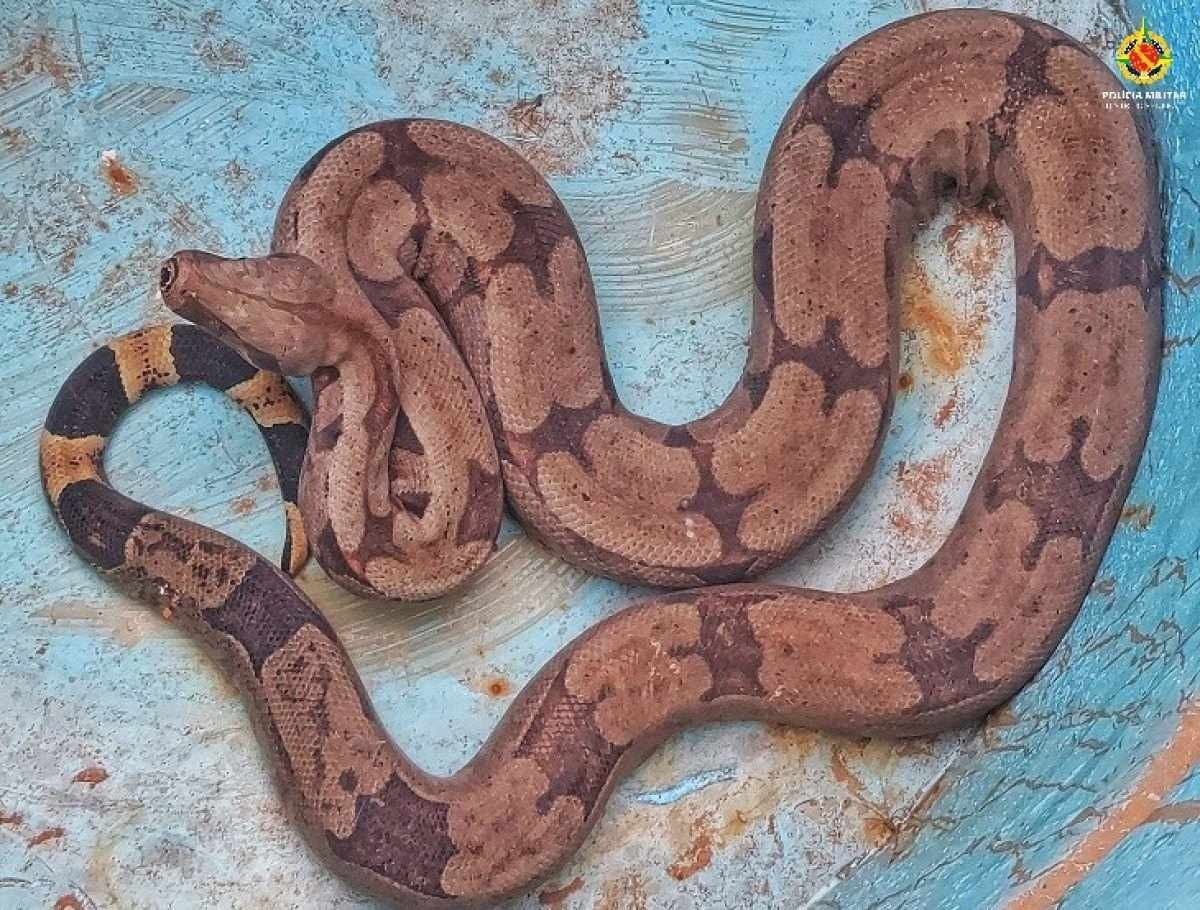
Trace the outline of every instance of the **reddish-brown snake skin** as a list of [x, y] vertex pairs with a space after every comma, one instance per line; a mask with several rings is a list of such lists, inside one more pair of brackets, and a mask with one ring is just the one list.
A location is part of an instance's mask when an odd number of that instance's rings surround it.
[[[1139, 460], [1155, 396], [1160, 345], [1160, 226], [1152, 145], [1131, 111], [1104, 107], [1116, 79], [1087, 49], [1057, 30], [1022, 17], [976, 10], [927, 14], [879, 29], [841, 52], [814, 77], [785, 116], [762, 177], [753, 244], [756, 287], [749, 359], [739, 384], [715, 413], [675, 428], [630, 414], [617, 401], [604, 359], [591, 280], [575, 229], [548, 183], [502, 143], [458, 124], [420, 120], [385, 121], [346, 134], [317, 154], [291, 185], [278, 214], [272, 256], [238, 261], [186, 250], [164, 263], [160, 284], [168, 306], [240, 351], [255, 368], [194, 328], [152, 328], [101, 347], [68, 379], [47, 420], [40, 461], [48, 497], [75, 544], [92, 564], [126, 582], [219, 655], [246, 694], [289, 806], [314, 847], [342, 874], [401, 906], [476, 906], [528, 888], [571, 856], [597, 819], [615, 782], [679, 726], [722, 718], [750, 718], [859, 734], [917, 735], [962, 723], [1005, 701], [1039, 669], [1068, 627], [1092, 581]], [[411, 600], [439, 595], [468, 578], [492, 551], [504, 493], [528, 530], [566, 560], [610, 577], [695, 589], [652, 597], [601, 622], [561, 650], [523, 690], [479, 755], [452, 777], [433, 777], [412, 764], [383, 731], [334, 629], [282, 571], [230, 538], [130, 501], [104, 481], [102, 447], [120, 413], [149, 388], [200, 378], [228, 390], [259, 422], [277, 460], [290, 521], [285, 569], [298, 569], [307, 540], [332, 578], [365, 595]], [[1017, 307], [1012, 379], [995, 438], [957, 523], [937, 553], [913, 575], [874, 591], [840, 594], [737, 582], [788, 557], [839, 514], [872, 466], [892, 402], [897, 361], [897, 276], [914, 228], [949, 191], [1004, 212], [1015, 239]], [[301, 472], [305, 418], [276, 372], [313, 375], [316, 405]]]

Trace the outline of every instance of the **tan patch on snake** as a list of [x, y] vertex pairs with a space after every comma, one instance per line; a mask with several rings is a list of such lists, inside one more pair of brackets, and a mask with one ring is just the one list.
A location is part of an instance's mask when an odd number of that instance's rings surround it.
[[345, 203], [353, 199], [363, 180], [376, 172], [384, 160], [385, 142], [381, 135], [368, 130], [344, 137], [324, 155], [312, 174], [301, 184], [288, 193], [277, 217], [273, 249], [279, 252], [302, 252], [332, 275], [346, 268], [339, 249], [326, 249], [324, 256], [320, 254], [321, 244], [311, 244], [307, 241], [313, 237], [342, 236]]
[[874, 429], [880, 418], [880, 404], [872, 393], [862, 390], [845, 393], [836, 400], [833, 411], [826, 418], [821, 411], [825, 393], [821, 379], [806, 365], [788, 362], [775, 368], [760, 406], [737, 432], [715, 443], [711, 467], [717, 482], [732, 494], [757, 494], [745, 511], [738, 527], [738, 537], [747, 547], [773, 551], [808, 533], [845, 495], [858, 477], [857, 465], [863, 463], [874, 442]]
[[298, 573], [305, 563], [309, 551], [307, 537], [302, 516], [297, 505], [291, 502], [284, 502], [285, 516], [288, 536], [291, 542], [290, 557], [290, 562], [287, 568], [289, 574], [294, 575]]
[[[493, 339], [490, 368], [493, 389], [506, 433], [527, 433], [537, 428], [547, 417], [553, 402], [571, 408], [584, 408], [596, 400], [603, 392], [603, 370], [594, 311], [571, 306], [568, 293], [555, 293], [553, 301], [543, 298], [528, 267], [512, 264], [497, 268], [485, 290], [488, 330]], [[578, 246], [571, 241], [562, 241], [552, 253], [552, 274], [556, 287], [580, 281], [583, 267]]]
[[[774, 319], [786, 338], [798, 347], [810, 347], [824, 336], [828, 316], [841, 320], [841, 337], [849, 352], [862, 366], [876, 366], [890, 354], [889, 308], [884, 266], [885, 241], [889, 230], [889, 198], [881, 172], [863, 159], [851, 159], [840, 169], [837, 187], [826, 186], [825, 179], [833, 153], [832, 139], [821, 128], [809, 124], [787, 142], [781, 151], [771, 189], [777, 202], [771, 203], [774, 228]], [[826, 264], [833, 260], [851, 263], [844, 270], [832, 271]], [[840, 305], [842, 300], [855, 300], [853, 308]]]
[[340, 649], [315, 627], [306, 624], [264, 662], [261, 673], [262, 691], [296, 782], [323, 828], [339, 838], [346, 838], [354, 831], [358, 798], [378, 794], [395, 770], [391, 744], [363, 712], [361, 701]]
[[826, 81], [831, 98], [843, 104], [864, 105], [874, 97], [903, 96], [906, 90], [931, 85], [926, 74], [943, 70], [948, 52], [970, 46], [973, 63], [978, 60], [1002, 63], [1019, 45], [1022, 33], [1020, 26], [1011, 20], [998, 16], [990, 16], [985, 23], [974, 17], [939, 16], [932, 19], [924, 17], [896, 23], [885, 31], [873, 33], [855, 44], [845, 57], [833, 70]]
[[477, 175], [457, 169], [427, 173], [422, 182], [421, 193], [435, 231], [452, 233], [457, 242], [468, 255], [483, 261], [491, 260], [506, 249], [513, 237], [514, 227], [511, 215], [502, 206], [504, 187], [493, 180], [480, 180]]
[[[1066, 93], [1066, 99], [1043, 94], [1029, 102], [1018, 116], [1015, 134], [1015, 153], [1029, 182], [1030, 228], [1036, 241], [1042, 243], [1058, 260], [1069, 260], [1097, 246], [1132, 251], [1142, 242], [1147, 222], [1147, 199], [1142, 182], [1146, 167], [1142, 148], [1133, 119], [1125, 111], [1104, 109], [1100, 101], [1102, 91], [1111, 89], [1111, 74], [1099, 62], [1070, 47], [1055, 47], [1047, 54], [1047, 74], [1052, 83]], [[1085, 154], [1098, 162], [1121, 162], [1124, 166], [1078, 167], [1078, 159]]]
[[[1051, 628], [1062, 625], [1063, 611], [1073, 609], [1073, 600], [1082, 566], [1081, 544], [1078, 538], [1053, 538], [1045, 545], [1033, 570], [1014, 574], [1012, 566], [1021, 565], [1024, 551], [1034, 542], [1040, 529], [1033, 513], [1021, 503], [1011, 499], [983, 518], [976, 533], [969, 536], [970, 549], [987, 555], [988, 559], [973, 559], [953, 548], [937, 556], [939, 561], [952, 567], [938, 590], [930, 618], [937, 628], [952, 639], [967, 639], [985, 626], [993, 630], [975, 652], [974, 673], [981, 682], [996, 681], [1011, 670], [1012, 661], [1025, 657], [1019, 653], [1024, 643], [1045, 641]], [[1012, 608], [1022, 616], [1019, 622], [998, 622], [993, 593], [1008, 589]]]
[[380, 179], [369, 184], [356, 196], [347, 221], [346, 230], [348, 236], [359, 238], [359, 242], [347, 245], [347, 253], [352, 264], [363, 276], [376, 281], [390, 281], [398, 278], [405, 272], [398, 258], [398, 251], [415, 223], [417, 215], [416, 203], [404, 188], [392, 180]]
[[1098, 294], [1069, 290], [1058, 293], [1048, 308], [1031, 317], [1045, 324], [1036, 334], [1039, 362], [1046, 366], [1035, 377], [1040, 393], [1021, 396], [1022, 409], [1013, 432], [1023, 442], [1026, 457], [1047, 463], [1062, 459], [1071, 447], [1070, 425], [1081, 415], [1086, 415], [1091, 429], [1082, 451], [1082, 465], [1093, 479], [1103, 479], [1127, 461], [1130, 448], [1143, 432], [1140, 401], [1122, 399], [1114, 393], [1120, 388], [1139, 388], [1145, 385], [1147, 364], [1153, 353], [1146, 348], [1150, 318], [1144, 309], [1142, 293], [1135, 287], [1124, 287]]
[[[631, 562], [652, 562], [660, 566], [689, 567], [705, 565], [721, 555], [721, 537], [710, 520], [699, 513], [678, 511], [679, 499], [671, 497], [669, 490], [650, 499], [639, 499], [634, 495], [602, 484], [573, 456], [564, 452], [555, 452], [539, 457], [536, 467], [537, 488], [547, 510], [564, 526], [595, 545]], [[602, 469], [611, 474], [616, 473], [608, 462], [621, 462], [621, 454], [605, 452], [601, 459]]]
[[230, 388], [226, 393], [249, 413], [259, 425], [268, 427], [288, 423], [307, 424], [307, 416], [300, 407], [281, 376], [276, 373], [260, 370], [252, 377]]
[[591, 465], [590, 471], [572, 455], [557, 451], [538, 458], [536, 474], [539, 491], [547, 507], [562, 524], [595, 545], [633, 561], [653, 561], [661, 565], [684, 567], [705, 564], [721, 556], [720, 533], [708, 518], [699, 512], [685, 511], [686, 504], [696, 494], [700, 477], [695, 460], [686, 449], [668, 447], [647, 437], [632, 419], [608, 414], [597, 419], [584, 433], [583, 450]]
[[[970, 74], [970, 85], [965, 87], [961, 67], [946, 68], [935, 58], [925, 61], [928, 68], [906, 74], [911, 92], [887, 91], [869, 118], [869, 131], [872, 142], [881, 153], [910, 158], [928, 149], [950, 173], [965, 174], [968, 170], [969, 135], [998, 111], [1005, 97], [1005, 69], [1003, 56], [996, 53], [1000, 48], [988, 48], [990, 63], [973, 63]], [[928, 98], [955, 92], [960, 92], [961, 104], [942, 104], [930, 106]], [[959, 142], [951, 143], [944, 138], [931, 146], [930, 136], [959, 136]]]
[[697, 703], [713, 683], [706, 661], [700, 655], [674, 656], [672, 651], [699, 643], [701, 621], [695, 606], [687, 604], [664, 604], [653, 612], [635, 611], [610, 621], [604, 633], [584, 642], [571, 658], [564, 677], [567, 691], [578, 698], [597, 702], [594, 718], [598, 730], [609, 741], [621, 747], [661, 724], [669, 716]]
[[543, 814], [538, 811], [538, 801], [549, 789], [549, 779], [531, 758], [511, 758], [490, 773], [482, 783], [473, 788], [469, 799], [452, 803], [448, 815], [449, 835], [459, 850], [446, 865], [440, 883], [449, 894], [497, 893], [511, 889], [549, 870], [561, 851], [561, 844], [570, 839], [583, 820], [583, 805], [577, 797], [557, 796]]
[[408, 137], [423, 151], [465, 169], [478, 171], [481, 162], [487, 162], [486, 173], [474, 175], [505, 189], [520, 201], [540, 205], [555, 204], [554, 194], [541, 175], [516, 153], [504, 147], [498, 149], [496, 141], [489, 136], [455, 125], [432, 121], [418, 121], [407, 124]]
[[157, 326], [129, 334], [110, 343], [126, 396], [129, 402], [135, 402], [147, 389], [175, 384], [180, 380], [171, 353], [171, 328], [167, 326]]
[[[745, 612], [764, 653], [758, 679], [770, 700], [782, 710], [797, 709], [807, 718], [832, 725], [845, 724], [847, 718], [899, 713], [918, 704], [922, 691], [913, 676], [899, 666], [885, 661], [899, 651], [906, 638], [900, 621], [881, 611], [853, 603], [835, 604], [817, 601], [801, 593], [793, 593], [749, 606]], [[837, 705], [836, 713], [827, 706]]]
[[72, 439], [43, 431], [40, 438], [40, 455], [42, 475], [49, 499], [56, 507], [63, 489], [75, 482], [98, 479], [100, 475], [102, 453], [106, 440], [103, 436], [93, 435]]
[[1047, 542], [1033, 571], [1023, 577], [1011, 607], [1021, 615], [1018, 621], [994, 622], [994, 631], [979, 647], [976, 653], [974, 667], [976, 677], [982, 682], [1001, 682], [1020, 670], [1023, 675], [1031, 675], [1049, 656], [1050, 646], [1057, 643], [1055, 630], [1061, 630], [1077, 608], [1079, 593], [1078, 581], [1084, 565], [1081, 540], [1074, 537], [1057, 537]]
[[177, 519], [168, 519], [150, 512], [132, 531], [125, 542], [125, 565], [142, 571], [148, 580], [166, 585], [173, 593], [174, 609], [198, 615], [199, 611], [221, 607], [259, 557], [244, 547], [232, 546], [227, 538], [202, 526], [184, 525]]

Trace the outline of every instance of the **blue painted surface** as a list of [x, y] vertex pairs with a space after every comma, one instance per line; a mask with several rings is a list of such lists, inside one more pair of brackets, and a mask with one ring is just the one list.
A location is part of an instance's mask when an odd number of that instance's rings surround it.
[[[547, 171], [579, 224], [600, 290], [603, 328], [615, 377], [629, 405], [665, 420], [687, 420], [719, 403], [741, 369], [748, 321], [749, 228], [754, 188], [775, 127], [798, 88], [838, 46], [916, 7], [895, 2], [832, 2], [566, 0], [535, 16], [527, 3], [330, 3], [24, 2], [0, 0], [0, 325], [8, 337], [0, 367], [0, 770], [0, 908], [48, 907], [65, 894], [87, 907], [232, 907], [290, 899], [303, 906], [371, 906], [316, 865], [282, 817], [237, 696], [190, 644], [157, 616], [109, 589], [73, 556], [48, 515], [34, 473], [36, 432], [59, 381], [99, 341], [166, 314], [152, 292], [155, 260], [181, 245], [244, 253], [264, 249], [280, 192], [311, 152], [351, 126], [392, 115], [446, 116], [501, 135]], [[1132, 500], [1150, 520], [1123, 524], [1082, 618], [1041, 677], [986, 728], [898, 746], [738, 724], [688, 732], [670, 743], [616, 793], [605, 821], [553, 888], [580, 880], [564, 907], [793, 907], [816, 896], [825, 907], [977, 907], [997, 905], [1064, 856], [1124, 800], [1196, 691], [1194, 579], [1199, 536], [1194, 480], [1197, 316], [1186, 305], [1200, 268], [1194, 248], [1199, 97], [1158, 120], [1167, 171], [1173, 279], [1166, 298], [1169, 353], [1154, 433]], [[521, 683], [564, 642], [638, 593], [561, 565], [508, 526], [497, 558], [471, 590], [418, 612], [382, 611], [337, 591], [311, 566], [301, 581], [341, 630], [388, 726], [413, 757], [435, 772], [451, 772], [482, 742]], [[932, 370], [919, 328], [903, 339], [915, 390], [901, 401], [877, 476], [829, 541], [776, 574], [778, 579], [846, 588], [872, 585], [915, 568], [946, 531], [979, 462], [1001, 398], [1011, 320], [1010, 254], [993, 226], [947, 212], [919, 244], [933, 296], [979, 334], [954, 377]], [[108, 470], [131, 493], [276, 553], [282, 524], [263, 446], [222, 397], [197, 389], [156, 397], [134, 412], [113, 441]], [[1098, 907], [1134, 893], [1157, 906], [1194, 906], [1194, 822], [1139, 826], [1067, 895], [1066, 907]], [[1147, 12], [1177, 49], [1172, 83], [1199, 93], [1200, 40], [1184, 0], [1162, 0]], [[1125, 32], [1112, 7], [1064, 0], [1028, 10], [1094, 42]], [[993, 262], [986, 281], [961, 271], [938, 238], [952, 219]], [[1169, 794], [1170, 801], [1197, 799], [1193, 774]], [[95, 786], [72, 779], [91, 766], [110, 775]], [[123, 193], [109, 161], [133, 174]], [[61, 826], [64, 835], [30, 847], [29, 840]], [[952, 417], [931, 430], [951, 400]]]

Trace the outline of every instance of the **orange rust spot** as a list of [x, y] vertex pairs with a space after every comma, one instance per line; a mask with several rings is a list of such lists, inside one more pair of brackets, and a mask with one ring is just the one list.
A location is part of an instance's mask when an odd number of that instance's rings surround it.
[[979, 349], [982, 343], [982, 328], [986, 315], [981, 312], [964, 321], [951, 312], [932, 290], [927, 274], [919, 265], [913, 264], [902, 285], [901, 329], [919, 336], [922, 358], [935, 372], [947, 375], [955, 374], [963, 368], [967, 359]]
[[682, 881], [701, 871], [710, 864], [713, 856], [712, 841], [711, 836], [702, 819], [693, 825], [693, 832], [694, 838], [692, 844], [680, 859], [668, 867], [667, 871], [675, 880]]
[[98, 766], [91, 766], [75, 774], [73, 782], [86, 784], [93, 788], [108, 779], [109, 775], [107, 771], [102, 767]]
[[69, 894], [64, 894], [57, 899], [51, 910], [84, 910], [84, 908], [77, 898]]
[[564, 886], [557, 889], [547, 889], [540, 892], [538, 896], [539, 903], [544, 906], [558, 907], [572, 894], [579, 890], [584, 884], [582, 877], [577, 877]]
[[1186, 778], [1200, 761], [1200, 703], [1192, 702], [1182, 710], [1176, 732], [1153, 756], [1125, 800], [1103, 813], [1103, 820], [1065, 855], [1009, 900], [1005, 910], [1047, 910], [1058, 905], [1068, 890], [1080, 882], [1134, 830], [1143, 824], [1170, 819], [1154, 819], [1155, 814], [1163, 810], [1162, 799]]
[[956, 387], [954, 392], [941, 406], [938, 410], [934, 418], [934, 423], [937, 428], [943, 428], [954, 414], [958, 405], [958, 392]]
[[511, 694], [512, 686], [508, 679], [500, 674], [490, 674], [470, 680], [471, 685], [479, 692], [490, 697], [500, 698]]
[[943, 229], [941, 237], [946, 246], [947, 256], [953, 265], [970, 277], [977, 284], [983, 283], [995, 270], [1002, 246], [1003, 220], [994, 214], [978, 208], [962, 209], [953, 222]]
[[864, 832], [868, 842], [874, 849], [879, 849], [895, 840], [899, 830], [891, 820], [878, 816], [873, 815], [867, 817], [863, 823]]
[[0, 812], [0, 825], [19, 826], [23, 821], [23, 816], [18, 813], [8, 813]]
[[1152, 521], [1156, 510], [1154, 504], [1128, 504], [1123, 508], [1120, 518], [1122, 522], [1133, 525], [1138, 531], [1143, 531], [1148, 528]]
[[914, 387], [914, 380], [910, 372], [901, 372], [898, 378], [898, 388], [900, 392], [908, 392]]
[[65, 834], [65, 830], [61, 827], [54, 827], [40, 831], [27, 841], [27, 847], [31, 848], [53, 840], [61, 839]]
[[57, 88], [65, 88], [69, 86], [74, 71], [60, 55], [53, 45], [49, 34], [42, 33], [28, 43], [24, 50], [19, 53], [15, 59], [0, 70], [0, 92], [5, 91], [22, 82], [26, 77], [36, 74], [44, 74], [50, 77]]
[[266, 474], [259, 478], [256, 485], [259, 490], [265, 492], [277, 488], [277, 477], [273, 474]]
[[793, 761], [798, 760], [807, 756], [814, 750], [821, 740], [819, 735], [810, 730], [778, 724], [771, 724], [766, 727], [767, 734], [778, 747], [786, 749], [792, 753], [788, 758]]
[[238, 515], [244, 515], [249, 513], [255, 506], [255, 500], [251, 497], [243, 497], [234, 500], [231, 504], [231, 510]]
[[897, 464], [897, 479], [908, 496], [924, 513], [933, 513], [941, 507], [942, 501], [943, 486], [948, 479], [949, 473], [945, 455], [914, 462], [902, 461]]
[[854, 796], [860, 796], [864, 789], [864, 785], [857, 775], [847, 765], [841, 748], [834, 746], [831, 751], [830, 767], [834, 777], [837, 782], [846, 786], [847, 790]]
[[640, 878], [632, 873], [604, 883], [599, 899], [592, 910], [647, 910], [647, 896], [645, 887]]
[[131, 171], [120, 161], [115, 152], [110, 150], [102, 153], [101, 158], [101, 173], [110, 186], [119, 196], [130, 196], [136, 194], [139, 188], [139, 181], [136, 174]]

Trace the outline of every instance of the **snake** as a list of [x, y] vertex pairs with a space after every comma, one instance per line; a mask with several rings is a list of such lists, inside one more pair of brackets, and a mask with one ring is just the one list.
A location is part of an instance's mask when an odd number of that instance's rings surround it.
[[[308, 162], [284, 194], [268, 256], [235, 259], [184, 249], [162, 263], [158, 280], [165, 305], [190, 323], [149, 327], [98, 348], [67, 379], [49, 411], [39, 447], [43, 485], [54, 512], [83, 558], [190, 632], [215, 655], [244, 694], [290, 814], [318, 855], [349, 881], [401, 907], [485, 906], [543, 881], [582, 845], [617, 782], [679, 728], [734, 717], [862, 735], [917, 736], [965, 724], [1008, 700], [1041, 668], [1074, 619], [1096, 574], [1141, 457], [1156, 395], [1161, 344], [1162, 234], [1153, 139], [1135, 111], [1105, 99], [1120, 86], [1095, 54], [1059, 30], [1019, 15], [973, 10], [930, 13], [894, 22], [846, 46], [813, 76], [786, 113], [764, 165], [752, 233], [753, 313], [745, 372], [720, 407], [693, 422], [669, 427], [624, 408], [606, 366], [593, 285], [578, 233], [548, 181], [501, 141], [463, 125], [417, 118], [372, 123], [335, 139]], [[1011, 378], [995, 434], [958, 519], [937, 552], [912, 574], [873, 590], [837, 594], [748, 580], [798, 551], [843, 511], [872, 469], [896, 394], [900, 276], [915, 231], [948, 196], [1002, 213], [1014, 237], [1016, 316]], [[559, 651], [523, 688], [478, 754], [452, 776], [431, 776], [407, 758], [385, 731], [333, 626], [292, 580], [310, 548], [332, 579], [365, 597], [426, 600], [466, 582], [492, 552], [506, 500], [531, 536], [567, 561], [604, 576], [665, 588], [601, 620]], [[259, 424], [275, 462], [288, 521], [281, 566], [222, 534], [130, 500], [107, 483], [102, 450], [120, 415], [147, 391], [190, 380], [224, 389]], [[312, 377], [312, 424], [282, 374]]]

